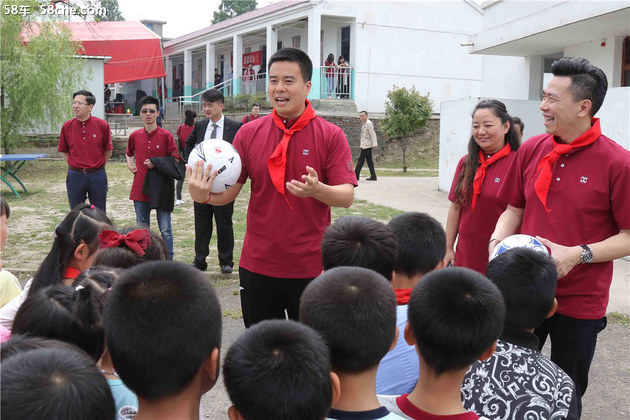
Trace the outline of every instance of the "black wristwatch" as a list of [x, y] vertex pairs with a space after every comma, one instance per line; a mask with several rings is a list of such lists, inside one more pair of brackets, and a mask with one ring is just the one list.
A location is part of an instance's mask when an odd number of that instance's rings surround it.
[[584, 249], [583, 250], [580, 256], [580, 260], [582, 264], [586, 264], [591, 262], [593, 258], [593, 254], [590, 248], [586, 245], [580, 245], [580, 247]]

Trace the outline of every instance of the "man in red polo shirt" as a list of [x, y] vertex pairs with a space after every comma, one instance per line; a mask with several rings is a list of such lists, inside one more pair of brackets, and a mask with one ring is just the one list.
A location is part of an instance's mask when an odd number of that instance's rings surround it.
[[259, 113], [260, 113], [260, 107], [258, 103], [254, 103], [252, 106], [250, 114], [243, 117], [242, 122], [241, 120], [242, 124], [245, 124], [251, 121], [253, 121], [261, 117]]
[[298, 319], [299, 298], [306, 285], [322, 271], [321, 248], [322, 234], [331, 221], [330, 206], [349, 207], [353, 201], [356, 182], [349, 145], [342, 129], [317, 116], [306, 98], [311, 89], [312, 62], [304, 52], [293, 48], [285, 48], [276, 52], [269, 61], [268, 95], [273, 106], [273, 113], [244, 125], [237, 133], [233, 143], [240, 155], [243, 165], [239, 181], [227, 191], [217, 194], [210, 194], [210, 187], [217, 173], [209, 168], [204, 174], [202, 161], [188, 170], [189, 190], [193, 200], [218, 205], [234, 201], [247, 179], [251, 177], [251, 194], [248, 208], [247, 227], [239, 267], [241, 302], [246, 327], [265, 319], [285, 318], [285, 309], [290, 319]]
[[96, 100], [93, 94], [85, 89], [74, 93], [72, 106], [75, 118], [64, 123], [62, 127], [57, 150], [61, 152], [68, 165], [66, 184], [69, 203], [71, 209], [85, 202], [87, 195], [91, 203], [105, 212], [108, 187], [105, 165], [111, 156], [113, 147], [110, 128], [107, 122], [91, 115]]
[[581, 413], [581, 398], [587, 387], [589, 370], [599, 332], [607, 325], [605, 316], [613, 270], [613, 260], [630, 254], [630, 207], [627, 200], [630, 187], [630, 153], [601, 133], [599, 118], [593, 118], [603, 102], [607, 88], [606, 75], [583, 58], [565, 58], [555, 61], [551, 68], [554, 75], [543, 92], [541, 108], [547, 133], [527, 140], [518, 151], [498, 194], [509, 205], [498, 221], [489, 246], [490, 250], [500, 240], [516, 232], [537, 236], [550, 249], [559, 273], [556, 296], [559, 304], [556, 314], [535, 330], [542, 348], [548, 334], [551, 338], [551, 358], [575, 381], [578, 409]]

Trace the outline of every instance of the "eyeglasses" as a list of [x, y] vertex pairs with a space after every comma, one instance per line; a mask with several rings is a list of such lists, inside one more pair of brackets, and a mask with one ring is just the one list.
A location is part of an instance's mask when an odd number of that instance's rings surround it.
[[153, 114], [157, 113], [157, 110], [153, 109], [144, 109], [139, 112], [142, 114]]
[[79, 102], [72, 102], [72, 106], [79, 106], [88, 105], [87, 103]]

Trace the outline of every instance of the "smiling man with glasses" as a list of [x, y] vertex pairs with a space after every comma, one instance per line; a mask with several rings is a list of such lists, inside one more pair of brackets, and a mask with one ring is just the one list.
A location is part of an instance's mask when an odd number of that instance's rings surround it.
[[72, 108], [75, 118], [64, 123], [61, 130], [58, 147], [68, 165], [66, 184], [69, 203], [71, 209], [85, 202], [87, 196], [91, 204], [106, 212], [106, 199], [108, 188], [107, 176], [105, 170], [105, 165], [111, 156], [113, 147], [110, 127], [106, 121], [91, 115], [96, 100], [93, 94], [86, 90], [81, 90], [73, 94]]

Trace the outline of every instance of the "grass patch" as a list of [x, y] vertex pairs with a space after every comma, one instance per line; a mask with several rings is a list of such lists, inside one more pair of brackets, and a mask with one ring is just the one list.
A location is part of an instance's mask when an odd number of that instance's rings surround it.
[[606, 314], [606, 315], [608, 322], [619, 324], [623, 325], [627, 327], [630, 327], [630, 316], [617, 312], [613, 312]]
[[[3, 265], [9, 269], [15, 268], [35, 270], [49, 251], [52, 244], [54, 228], [65, 216], [69, 210], [65, 182], [67, 166], [62, 160], [42, 160], [26, 163], [19, 173], [20, 178], [30, 191], [17, 198], [3, 182], [0, 192], [7, 200], [11, 208], [11, 216], [8, 222], [10, 231], [7, 243], [2, 254]], [[107, 202], [108, 214], [117, 227], [135, 226], [136, 222], [133, 202], [128, 198], [133, 178], [123, 161], [112, 161], [107, 165], [108, 183], [109, 187]], [[194, 257], [194, 221], [193, 204], [184, 187], [184, 205], [175, 207], [172, 216], [172, 224], [174, 240], [175, 260], [190, 264]], [[359, 215], [386, 222], [401, 212], [389, 207], [374, 205], [362, 200], [355, 200], [354, 205], [348, 209], [340, 208], [332, 208], [332, 221], [346, 215]], [[246, 214], [250, 191], [249, 181], [235, 202], [234, 220], [235, 247], [234, 251], [235, 267], [238, 267], [246, 226]], [[207, 261], [210, 270], [218, 270], [219, 264], [216, 248], [216, 235], [213, 235], [210, 246], [210, 255]], [[158, 229], [154, 210], [151, 217], [151, 228]], [[215, 280], [232, 286], [237, 279]], [[402, 172], [391, 171], [397, 176], [401, 176]]]
[[224, 310], [223, 315], [224, 319], [226, 317], [231, 317], [231, 318], [236, 320], [244, 318], [241, 310], [231, 310], [227, 309], [229, 310]]

